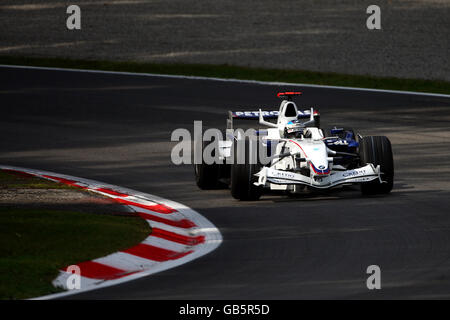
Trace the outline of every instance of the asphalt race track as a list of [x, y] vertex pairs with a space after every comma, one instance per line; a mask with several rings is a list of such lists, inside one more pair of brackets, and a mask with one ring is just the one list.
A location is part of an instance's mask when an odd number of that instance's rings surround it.
[[[201, 191], [195, 186], [192, 166], [176, 166], [170, 162], [171, 132], [178, 127], [193, 131], [193, 120], [203, 120], [206, 127], [225, 127], [226, 111], [241, 105], [253, 110], [260, 106], [279, 106], [275, 92], [299, 88], [210, 81], [121, 75], [0, 68], [0, 163], [52, 171], [106, 182], [165, 197], [192, 207], [210, 220], [222, 233], [224, 241], [216, 251], [186, 265], [121, 285], [79, 294], [72, 298], [173, 299], [305, 299], [450, 298], [450, 98], [317, 88], [303, 88], [304, 95], [296, 100], [298, 105], [317, 106], [322, 115], [321, 124], [352, 126], [364, 135], [386, 135], [392, 141], [395, 159], [396, 179], [393, 192], [389, 196], [363, 197], [357, 188], [337, 191], [329, 194], [314, 194], [293, 198], [282, 196], [264, 196], [259, 202], [240, 202], [232, 199], [228, 190]], [[373, 264], [381, 266], [382, 290], [368, 290], [366, 286], [366, 267]]]

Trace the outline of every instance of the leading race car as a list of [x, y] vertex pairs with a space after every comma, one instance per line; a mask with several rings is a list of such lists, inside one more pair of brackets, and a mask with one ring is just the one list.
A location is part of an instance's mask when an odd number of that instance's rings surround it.
[[[299, 193], [309, 189], [328, 189], [349, 184], [360, 184], [362, 194], [386, 194], [392, 190], [394, 178], [394, 167], [391, 143], [386, 136], [361, 136], [349, 128], [337, 127], [328, 130], [320, 129], [320, 115], [314, 109], [299, 111], [292, 98], [301, 92], [282, 92], [277, 95], [283, 99], [278, 111], [255, 111], [229, 112], [227, 123], [227, 136], [231, 139], [224, 141], [216, 141], [218, 157], [222, 162], [209, 164], [203, 161], [195, 166], [196, 184], [202, 189], [212, 189], [222, 185], [228, 185], [234, 198], [242, 200], [258, 200], [264, 191]], [[246, 131], [233, 129], [234, 121], [240, 119], [259, 120], [259, 124], [264, 127]], [[203, 141], [203, 148], [213, 142]]]

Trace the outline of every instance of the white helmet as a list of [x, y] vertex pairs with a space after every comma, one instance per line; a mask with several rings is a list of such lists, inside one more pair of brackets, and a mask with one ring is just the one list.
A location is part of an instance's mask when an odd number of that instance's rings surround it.
[[293, 120], [295, 121], [289, 121], [286, 125], [284, 131], [284, 136], [287, 138], [299, 138], [303, 133], [304, 129], [304, 125], [297, 120]]

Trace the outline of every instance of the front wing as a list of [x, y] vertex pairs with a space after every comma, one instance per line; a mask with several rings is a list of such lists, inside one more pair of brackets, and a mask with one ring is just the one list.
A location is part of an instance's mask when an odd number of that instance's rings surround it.
[[268, 167], [265, 167], [255, 175], [258, 177], [258, 181], [253, 184], [259, 186], [263, 186], [268, 182], [275, 184], [283, 184], [281, 185], [296, 184], [305, 185], [320, 189], [325, 189], [337, 186], [343, 184], [368, 182], [373, 180], [378, 179], [382, 182], [380, 174], [380, 166], [375, 167], [371, 164], [367, 164], [366, 166], [359, 168], [350, 170], [333, 172], [329, 175], [314, 178], [305, 176], [294, 172], [273, 169]]

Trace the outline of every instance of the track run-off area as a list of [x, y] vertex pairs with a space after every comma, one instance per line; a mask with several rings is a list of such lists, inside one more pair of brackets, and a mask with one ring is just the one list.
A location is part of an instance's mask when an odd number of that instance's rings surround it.
[[[208, 254], [181, 266], [122, 284], [73, 295], [70, 298], [185, 299], [306, 299], [450, 298], [450, 129], [450, 97], [443, 95], [426, 95], [327, 87], [235, 81], [226, 81], [179, 77], [98, 72], [84, 72], [31, 68], [4, 67], [0, 68], [0, 94], [2, 114], [0, 118], [0, 164], [39, 169], [100, 181], [151, 194], [183, 204], [200, 213], [219, 229], [224, 239], [219, 248]], [[355, 188], [293, 197], [268, 195], [255, 202], [239, 202], [231, 197], [229, 190], [201, 191], [195, 184], [192, 165], [173, 165], [169, 156], [175, 143], [170, 141], [171, 132], [179, 127], [193, 131], [194, 120], [202, 120], [205, 127], [224, 128], [228, 110], [278, 109], [277, 91], [301, 90], [304, 94], [296, 100], [298, 106], [308, 108], [313, 106], [320, 111], [322, 126], [350, 126], [363, 135], [387, 135], [392, 143], [395, 165], [395, 180], [393, 192], [387, 196], [365, 197]], [[367, 266], [376, 264], [381, 268], [381, 290], [367, 290]]]

